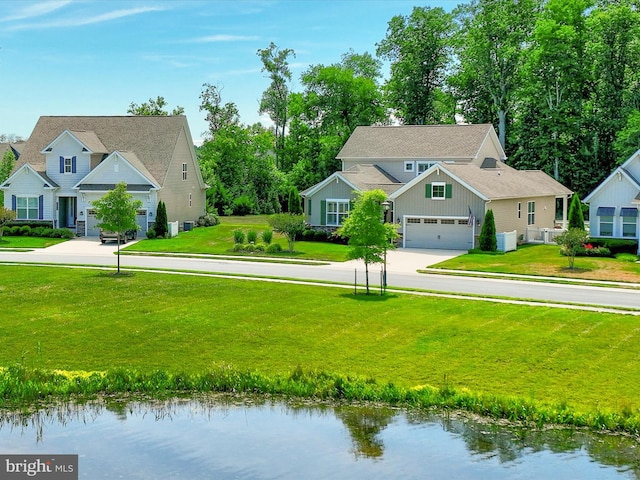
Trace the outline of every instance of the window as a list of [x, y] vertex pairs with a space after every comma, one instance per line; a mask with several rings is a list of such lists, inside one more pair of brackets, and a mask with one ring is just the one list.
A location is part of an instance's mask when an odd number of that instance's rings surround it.
[[598, 207], [597, 211], [596, 213], [599, 219], [599, 232], [600, 236], [613, 236], [613, 228], [615, 211], [615, 207]]
[[527, 224], [530, 225], [534, 225], [535, 223], [535, 201], [529, 201], [528, 204], [528, 211]]
[[188, 204], [189, 202], [189, 207], [192, 207], [192, 193], [189, 193], [189, 197]]
[[632, 207], [621, 207], [622, 227], [622, 236], [630, 238], [636, 238], [637, 224], [637, 209]]
[[64, 173], [72, 173], [72, 159], [70, 158], [64, 158]]
[[404, 172], [414, 172], [414, 162], [412, 161], [405, 161], [404, 164]]
[[517, 218], [520, 219], [521, 217], [521, 202], [518, 202], [517, 205]]
[[16, 218], [22, 220], [35, 220], [39, 218], [39, 201], [38, 197], [16, 197]]
[[438, 222], [438, 220], [437, 219], [429, 218], [428, 219], [424, 219], [424, 223], [427, 224], [437, 224]]
[[408, 218], [407, 221], [408, 224], [417, 224], [421, 223], [421, 219], [419, 218]]
[[419, 174], [424, 172], [434, 165], [436, 163], [434, 162], [417, 162], [417, 170]]
[[341, 225], [348, 216], [349, 212], [349, 208], [350, 200], [326, 200], [326, 225]]
[[453, 219], [441, 219], [441, 224], [444, 225], [453, 225], [455, 224], [455, 220]]
[[441, 182], [435, 182], [431, 184], [431, 198], [434, 199], [445, 199], [445, 183]]
[[187, 163], [183, 163], [182, 166], [182, 179], [183, 181], [187, 180]]

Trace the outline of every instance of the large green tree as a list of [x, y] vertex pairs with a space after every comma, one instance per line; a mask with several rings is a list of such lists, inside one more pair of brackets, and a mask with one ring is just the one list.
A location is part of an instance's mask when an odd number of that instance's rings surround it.
[[[506, 148], [508, 118], [514, 111], [516, 100], [516, 92], [520, 82], [526, 47], [530, 41], [541, 0], [474, 0], [457, 8], [455, 15], [461, 27], [456, 40], [457, 72], [460, 91], [468, 93], [477, 92], [481, 102], [479, 106], [474, 104], [473, 98], [460, 98], [461, 104], [469, 108], [488, 108], [487, 99], [491, 99], [491, 112], [492, 122], [497, 125], [498, 136], [503, 147]], [[463, 83], [472, 81], [472, 87]]]
[[274, 124], [276, 161], [276, 165], [281, 168], [281, 159], [284, 148], [285, 135], [288, 117], [288, 104], [289, 88], [288, 83], [291, 79], [291, 71], [289, 67], [289, 56], [295, 57], [294, 51], [290, 49], [280, 49], [272, 41], [267, 49], [259, 49], [257, 53], [261, 60], [263, 65], [262, 71], [266, 73], [271, 82], [268, 88], [263, 92], [259, 109], [260, 114], [267, 113], [270, 117]]
[[440, 99], [443, 94], [445, 68], [450, 60], [451, 40], [454, 30], [453, 16], [442, 8], [414, 7], [410, 16], [394, 16], [388, 24], [387, 36], [377, 44], [377, 55], [391, 62], [390, 76], [385, 85], [386, 100], [396, 116], [406, 124], [454, 123], [454, 113], [453, 109], [442, 109]]
[[388, 116], [382, 101], [382, 93], [377, 81], [379, 74], [379, 64], [367, 53], [360, 55], [350, 52], [343, 56], [341, 62], [330, 66], [314, 65], [302, 73], [301, 80], [305, 92], [291, 94], [289, 103], [290, 125], [286, 148], [287, 165], [291, 165], [290, 180], [301, 191], [339, 169], [340, 164], [335, 157], [346, 140], [357, 126], [387, 122]]
[[363, 259], [365, 266], [366, 293], [370, 294], [369, 283], [369, 265], [384, 262], [386, 258], [386, 252], [393, 247], [392, 241], [397, 237], [396, 225], [383, 222], [384, 214], [383, 204], [387, 198], [385, 192], [379, 189], [360, 193], [348, 217], [338, 231], [339, 235], [348, 238], [348, 244], [350, 248], [348, 255], [350, 259]]
[[213, 138], [218, 131], [224, 127], [236, 126], [240, 125], [239, 111], [235, 103], [231, 102], [223, 103], [222, 96], [222, 92], [223, 88], [219, 86], [205, 83], [202, 91], [200, 95], [201, 104], [200, 105], [200, 111], [206, 112], [206, 120], [209, 125], [209, 131], [204, 133], [207, 137]]
[[161, 116], [174, 115], [184, 115], [184, 107], [178, 106], [169, 113], [165, 108], [168, 104], [163, 97], [159, 96], [156, 99], [150, 98], [148, 102], [144, 102], [139, 105], [133, 102], [131, 103], [127, 112], [132, 115], [143, 115], [148, 116], [157, 115]]
[[104, 230], [118, 233], [117, 250], [117, 272], [120, 273], [120, 241], [124, 236], [126, 231], [140, 229], [136, 222], [136, 218], [137, 210], [143, 206], [142, 201], [134, 199], [132, 195], [128, 193], [126, 182], [120, 182], [111, 190], [100, 199], [93, 201], [92, 204], [96, 212], [96, 217], [99, 222], [98, 227]]

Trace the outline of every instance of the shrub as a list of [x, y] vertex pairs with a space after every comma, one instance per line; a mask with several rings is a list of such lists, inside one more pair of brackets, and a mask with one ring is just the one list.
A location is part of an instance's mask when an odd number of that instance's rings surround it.
[[258, 234], [257, 233], [255, 230], [252, 229], [247, 232], [247, 242], [251, 244], [255, 244], [256, 243]]
[[254, 207], [253, 203], [246, 194], [236, 198], [233, 203], [233, 213], [236, 215], [243, 216], [251, 213]]
[[31, 231], [31, 227], [27, 225], [26, 225], [19, 227], [19, 235], [26, 236], [30, 235]]
[[235, 243], [233, 249], [234, 252], [238, 252], [243, 250], [243, 244], [241, 243]]
[[244, 231], [240, 230], [235, 230], [233, 231], [234, 243], [237, 244], [244, 244], [245, 239], [245, 235]]
[[616, 259], [625, 262], [631, 262], [633, 263], [638, 261], [638, 255], [627, 253], [619, 253], [621, 254], [616, 254], [615, 257]]
[[264, 244], [268, 245], [271, 244], [273, 236], [273, 234], [272, 230], [266, 230], [262, 232], [261, 237], [262, 240]]
[[20, 226], [14, 226], [10, 228], [10, 235], [14, 235], [15, 236], [20, 235]]
[[157, 204], [156, 217], [154, 228], [157, 237], [162, 238], [167, 237], [168, 229], [168, 221], [165, 202], [161, 201]]
[[203, 215], [198, 218], [197, 225], [201, 227], [207, 227], [214, 226], [218, 224], [219, 224], [219, 218], [217, 214], [212, 213], [208, 213], [204, 215]]
[[612, 254], [625, 253], [636, 254], [638, 249], [638, 243], [636, 240], [632, 240], [609, 238], [592, 238], [588, 238], [588, 242], [595, 247], [605, 247], [609, 249]]
[[254, 245], [254, 250], [257, 252], [265, 252], [267, 247], [265, 244], [261, 243], [258, 243]]
[[245, 244], [242, 249], [244, 251], [249, 252], [253, 252], [255, 249], [255, 245], [253, 244]]
[[266, 252], [269, 253], [279, 253], [282, 251], [282, 247], [277, 243], [273, 244], [271, 244], [267, 247]]
[[153, 228], [149, 228], [146, 233], [147, 238], [150, 239], [155, 239], [156, 237], [156, 233], [154, 229]]
[[482, 251], [496, 252], [497, 246], [496, 230], [494, 216], [493, 211], [489, 209], [486, 215], [482, 226], [481, 233], [479, 239], [479, 246]]

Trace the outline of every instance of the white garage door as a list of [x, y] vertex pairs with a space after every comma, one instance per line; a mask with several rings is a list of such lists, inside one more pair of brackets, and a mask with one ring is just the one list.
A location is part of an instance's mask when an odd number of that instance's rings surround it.
[[[101, 230], [96, 226], [99, 222], [96, 217], [95, 210], [87, 210], [87, 236], [99, 236]], [[148, 222], [147, 221], [147, 214], [146, 210], [138, 210], [136, 217], [136, 223], [141, 227], [138, 231], [138, 235], [143, 237], [146, 235]]]
[[467, 225], [467, 218], [433, 218], [405, 217], [404, 240], [404, 246], [407, 248], [427, 248], [438, 249], [467, 250], [472, 248], [472, 237], [473, 233], [472, 228]]

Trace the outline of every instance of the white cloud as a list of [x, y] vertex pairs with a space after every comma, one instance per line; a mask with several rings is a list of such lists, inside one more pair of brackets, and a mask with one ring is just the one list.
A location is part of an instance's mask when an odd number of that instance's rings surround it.
[[[63, 18], [37, 23], [19, 24], [7, 28], [11, 30], [24, 30], [58, 28], [67, 28], [101, 23], [127, 17], [146, 13], [166, 10], [166, 8], [154, 7], [136, 7], [138, 8], [121, 9], [94, 15], [90, 15], [86, 16], [77, 14]], [[55, 10], [56, 9], [52, 9], [47, 12], [42, 8], [40, 16]], [[30, 17], [22, 17], [25, 18], [32, 18]], [[67, 5], [69, 2], [65, 2]]]
[[56, 1], [52, 1], [38, 2], [19, 9], [12, 15], [8, 15], [1, 19], [5, 22], [28, 19], [45, 15], [60, 9], [71, 3], [71, 0], [60, 0]]
[[218, 34], [196, 38], [185, 41], [188, 43], [206, 43], [225, 42], [248, 41], [255, 41], [260, 39], [260, 37], [256, 36], [228, 35], [230, 34]]

